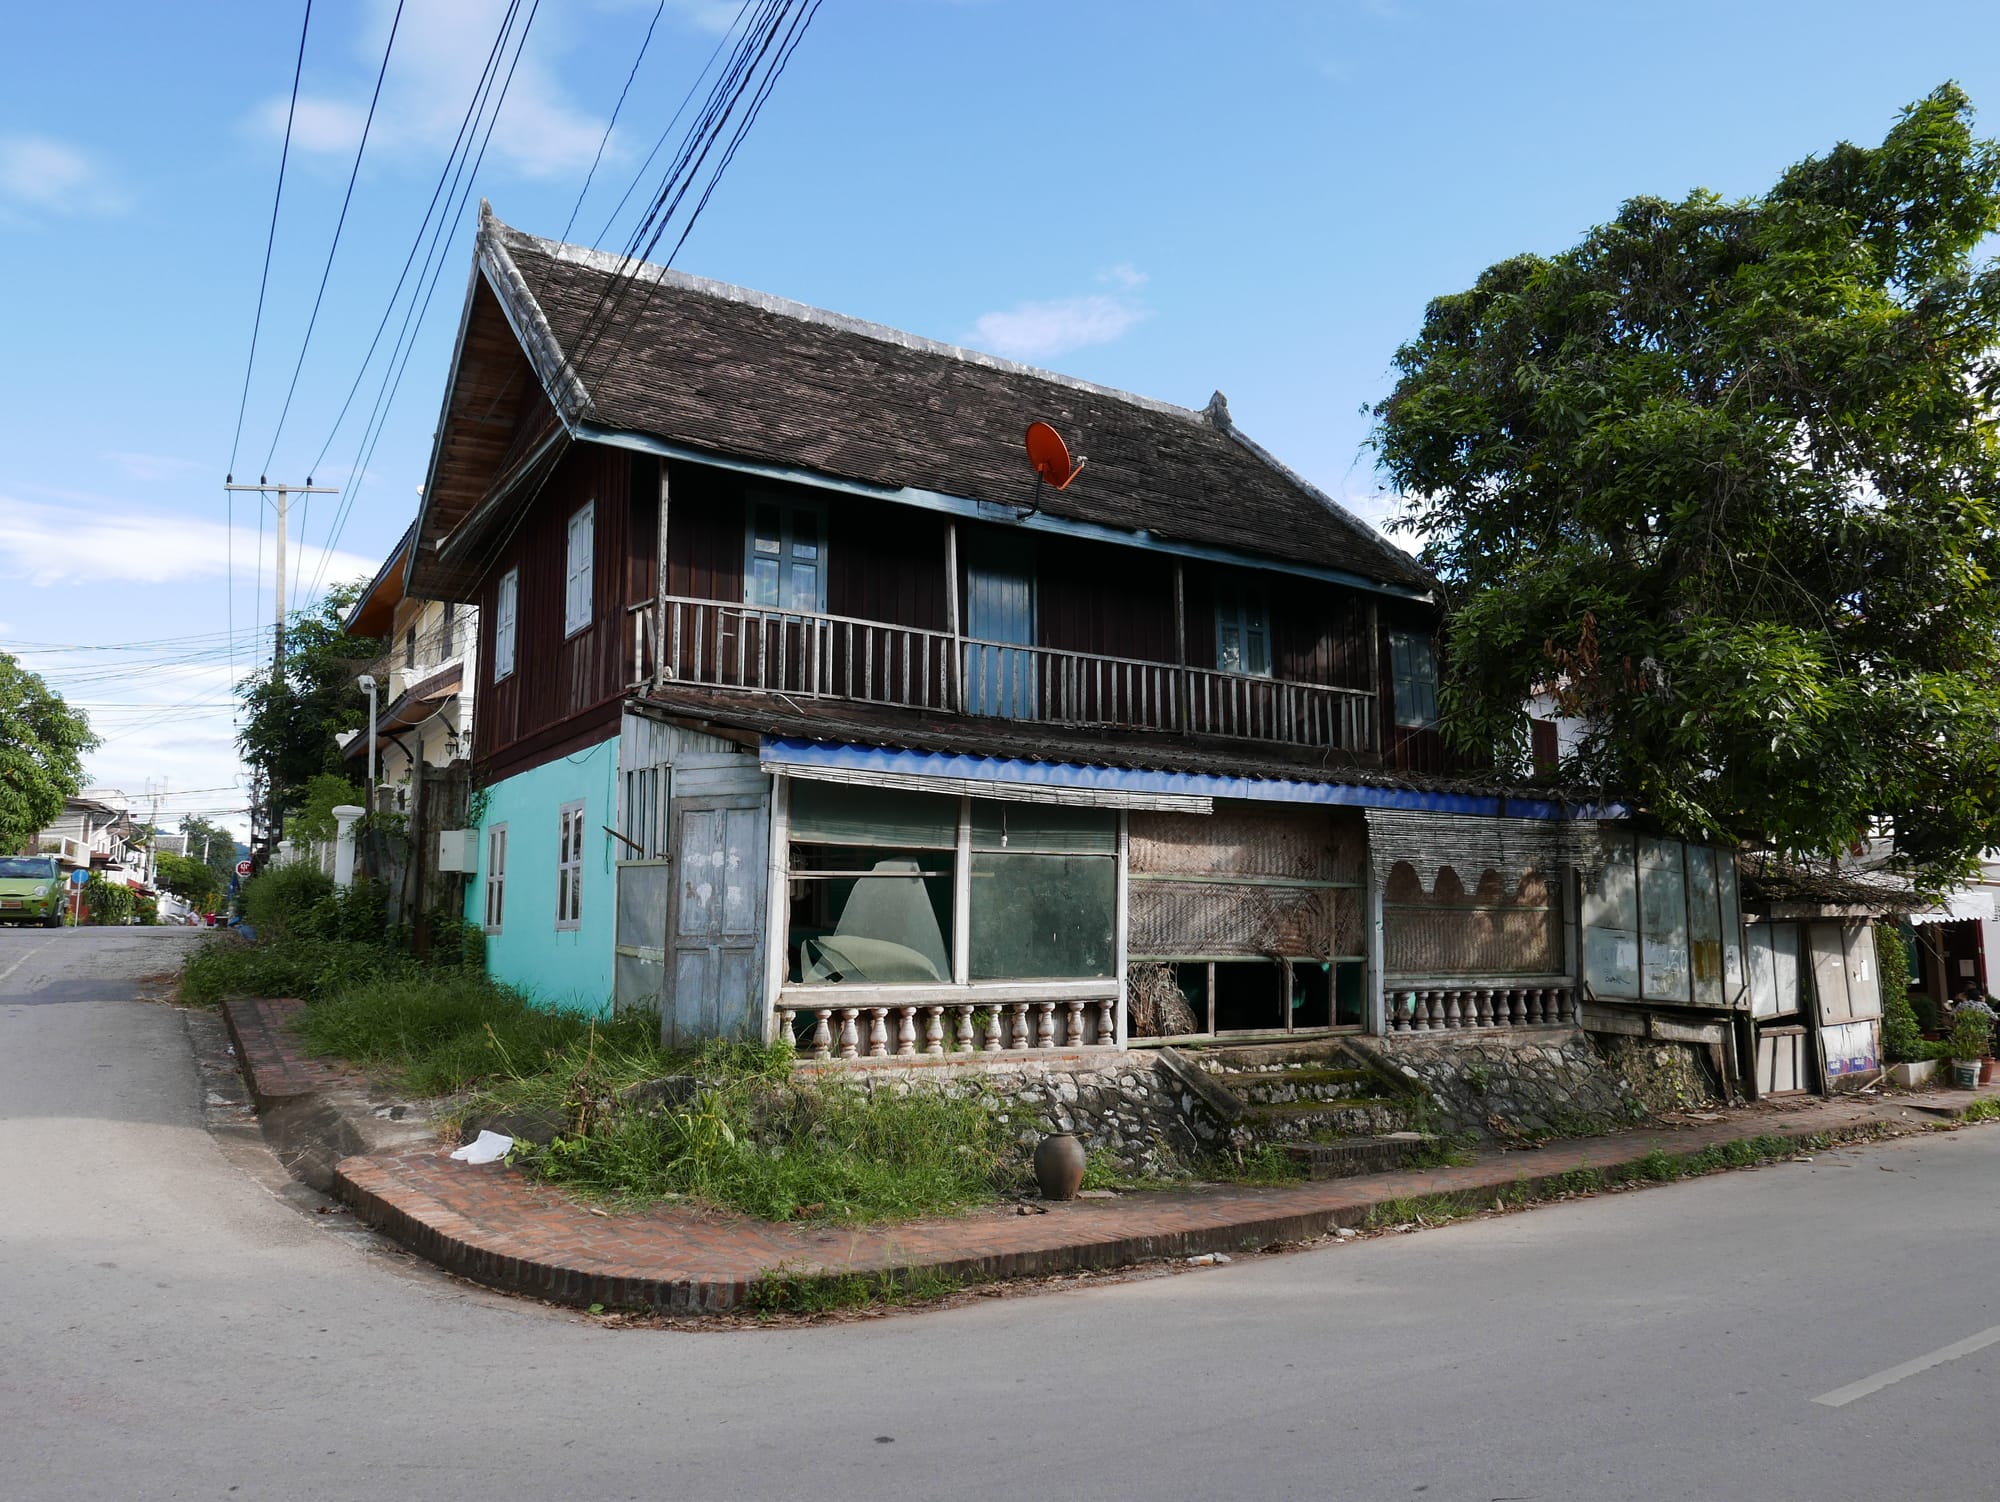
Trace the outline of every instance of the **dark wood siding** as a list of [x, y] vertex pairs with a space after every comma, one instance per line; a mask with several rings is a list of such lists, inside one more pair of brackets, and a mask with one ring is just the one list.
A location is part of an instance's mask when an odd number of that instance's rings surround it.
[[946, 519], [930, 512], [836, 496], [828, 497], [828, 609], [831, 614], [941, 631], [947, 628], [946, 581]]
[[1216, 611], [1219, 595], [1245, 590], [1263, 598], [1270, 628], [1273, 676], [1282, 680], [1333, 687], [1362, 688], [1370, 687], [1369, 608], [1364, 598], [1333, 585], [1278, 573], [1262, 574], [1190, 564], [1186, 569], [1187, 652], [1190, 666], [1216, 667]]
[[739, 477], [710, 467], [671, 461], [669, 465], [668, 573], [670, 595], [741, 603], [743, 596], [743, 560], [745, 544], [745, 518]]
[[[626, 611], [634, 536], [634, 471], [649, 469], [623, 450], [578, 443], [566, 452], [481, 582], [480, 702], [475, 718], [475, 755], [489, 778], [512, 775], [599, 737], [605, 721], [615, 724], [627, 680], [630, 650]], [[594, 502], [593, 615], [591, 624], [571, 637], [564, 634], [567, 523], [585, 502]], [[495, 684], [493, 648], [498, 582], [511, 569], [518, 569], [514, 673]]]
[[[1172, 663], [1175, 658], [1172, 560], [1137, 550], [1040, 537], [1037, 541], [1037, 638], [1042, 646], [1111, 657]], [[969, 534], [961, 539], [961, 557], [976, 556], [977, 538]]]

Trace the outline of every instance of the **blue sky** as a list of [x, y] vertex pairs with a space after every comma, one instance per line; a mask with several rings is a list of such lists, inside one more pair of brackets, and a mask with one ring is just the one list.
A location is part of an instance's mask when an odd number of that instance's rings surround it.
[[[1371, 516], [1385, 514], [1359, 409], [1388, 390], [1393, 349], [1415, 330], [1425, 302], [1518, 250], [1558, 251], [1634, 193], [1757, 192], [1787, 164], [1843, 138], [1877, 141], [1900, 105], [1955, 76], [2000, 132], [2000, 11], [1988, 4], [1481, 4], [1418, 0], [1047, 2], [1025, 0], [830, 0], [677, 264], [686, 269], [1197, 407], [1222, 388], [1240, 425], [1308, 477]], [[108, 742], [91, 760], [93, 780], [138, 794], [164, 779], [168, 810], [240, 807], [227, 694], [271, 612], [269, 554], [254, 504], [223, 497], [302, 5], [291, 3], [14, 6], [0, 81], [0, 639], [84, 706]], [[270, 475], [314, 478], [350, 489], [354, 504], [337, 539], [324, 501], [305, 517], [304, 583], [369, 571], [412, 516], [465, 281], [476, 198], [531, 232], [561, 233], [657, 0], [544, 0], [400, 389], [357, 487], [360, 414], [332, 432], [505, 7], [500, 0], [408, 0], [323, 309]], [[238, 478], [264, 470], [386, 38], [395, 0], [320, 0], [316, 5]], [[735, 4], [670, 0], [571, 238], [592, 242], [736, 11]]]

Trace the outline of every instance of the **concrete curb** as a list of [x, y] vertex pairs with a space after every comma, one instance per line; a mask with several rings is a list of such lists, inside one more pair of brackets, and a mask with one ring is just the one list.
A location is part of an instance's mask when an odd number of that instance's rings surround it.
[[568, 1304], [688, 1314], [729, 1311], [753, 1301], [755, 1289], [860, 1278], [878, 1283], [921, 1273], [952, 1281], [985, 1281], [1100, 1271], [1150, 1261], [1313, 1241], [1342, 1228], [1363, 1228], [1378, 1207], [1431, 1198], [1473, 1208], [1559, 1193], [1657, 1169], [1657, 1155], [1678, 1159], [1753, 1139], [1850, 1141], [1928, 1131], [1983, 1101], [2000, 1101], [2000, 1089], [1863, 1100], [1853, 1097], [1729, 1113], [1715, 1121], [1487, 1154], [1472, 1164], [1266, 1188], [1218, 1186], [1049, 1205], [1043, 1215], [976, 1213], [954, 1219], [848, 1229], [803, 1224], [775, 1225], [681, 1208], [605, 1216], [501, 1164], [475, 1167], [450, 1161], [425, 1121], [385, 1121], [360, 1076], [303, 1058], [284, 1031], [297, 1003], [233, 1003], [226, 1014], [268, 1137], [299, 1175], [350, 1203], [358, 1218], [420, 1256], [474, 1282]]

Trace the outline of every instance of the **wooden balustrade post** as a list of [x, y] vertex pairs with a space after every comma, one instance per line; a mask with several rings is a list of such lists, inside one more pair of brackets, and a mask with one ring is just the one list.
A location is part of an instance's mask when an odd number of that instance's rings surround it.
[[844, 1059], [852, 1059], [858, 1057], [859, 1045], [857, 1022], [860, 1009], [849, 1007], [841, 1009], [841, 1018], [839, 1056]]
[[944, 1052], [942, 1017], [944, 1009], [941, 1005], [930, 1005], [925, 1008], [926, 1016], [924, 1053], [928, 1055], [938, 1055]]
[[1073, 1049], [1083, 1046], [1083, 1015], [1084, 1003], [1080, 1000], [1074, 1000], [1066, 1003], [1066, 1026], [1065, 1047]]
[[1101, 1046], [1115, 1046], [1117, 1041], [1116, 999], [1106, 999], [1098, 1002], [1098, 1010], [1096, 1043]]
[[1464, 1025], [1461, 1007], [1462, 992], [1455, 990], [1446, 993], [1445, 1025], [1446, 1029], [1458, 1029]]
[[901, 1057], [915, 1056], [916, 1051], [917, 1035], [915, 1023], [917, 1008], [905, 1005], [895, 1008], [898, 1017], [895, 1055]]
[[1028, 1003], [1008, 1003], [1006, 1007], [1012, 1026], [1010, 1044], [1015, 1050], [1026, 1051], [1030, 1046]]
[[831, 1008], [816, 1008], [815, 1013], [816, 1020], [811, 1042], [812, 1057], [823, 1060], [829, 1058], [832, 1050]]
[[974, 1008], [969, 1004], [960, 1004], [955, 1007], [956, 1017], [955, 1041], [956, 1051], [970, 1053], [974, 1051], [974, 1039], [972, 1017]]
[[999, 1005], [995, 1004], [987, 1009], [984, 1032], [983, 1051], [989, 1053], [1003, 1051], [1006, 1046], [1002, 1036], [1004, 1024], [1004, 1015]]
[[796, 1040], [793, 1029], [797, 1011], [787, 1007], [779, 1007], [778, 1012], [778, 1020], [777, 1041], [788, 1046], [796, 1046]]
[[888, 1056], [888, 1037], [886, 1021], [889, 1009], [884, 1005], [864, 1009], [870, 1014], [869, 1034], [867, 1056], [873, 1058]]
[[1051, 1049], [1055, 1048], [1054, 1023], [1054, 1002], [1035, 1002], [1036, 1019], [1035, 1046], [1039, 1049]]

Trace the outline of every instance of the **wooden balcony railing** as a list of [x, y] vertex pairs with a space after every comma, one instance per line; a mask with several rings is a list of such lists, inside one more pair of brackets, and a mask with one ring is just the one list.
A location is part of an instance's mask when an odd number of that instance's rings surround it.
[[844, 617], [678, 597], [631, 606], [630, 681], [636, 687], [654, 679], [820, 699], [824, 698], [1068, 726], [1177, 732], [1355, 751], [1379, 750], [1375, 693], [1177, 665], [961, 637], [931, 630]]

